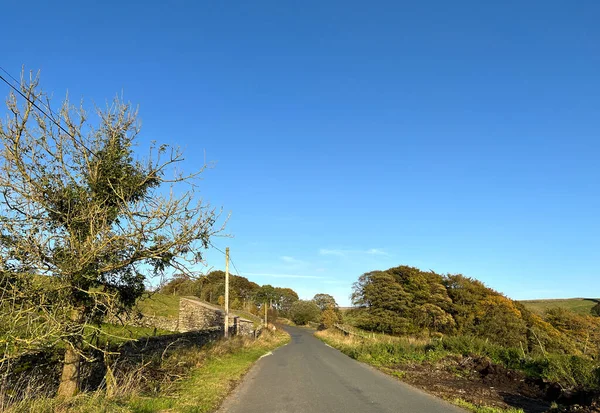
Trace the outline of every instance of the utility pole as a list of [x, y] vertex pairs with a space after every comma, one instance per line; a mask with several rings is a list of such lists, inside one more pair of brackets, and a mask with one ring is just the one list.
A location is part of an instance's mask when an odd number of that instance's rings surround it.
[[264, 317], [265, 329], [268, 325], [267, 321], [267, 303], [265, 300], [264, 306], [265, 308]]
[[225, 307], [224, 328], [224, 337], [226, 338], [228, 337], [229, 323], [229, 247], [226, 247], [226, 252], [225, 256], [226, 260], [225, 271], [225, 298], [224, 303]]

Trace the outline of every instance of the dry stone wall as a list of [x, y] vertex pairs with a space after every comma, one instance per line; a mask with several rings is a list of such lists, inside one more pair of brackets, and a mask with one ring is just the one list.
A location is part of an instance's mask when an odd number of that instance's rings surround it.
[[222, 326], [224, 322], [224, 315], [222, 310], [217, 307], [192, 298], [183, 297], [180, 299], [179, 316], [179, 331], [182, 332], [202, 330], [212, 327]]
[[[180, 299], [179, 318], [178, 327], [180, 332], [204, 330], [213, 327], [219, 327], [224, 325], [224, 312], [221, 308], [192, 297], [183, 297]], [[253, 322], [236, 316], [230, 316], [229, 323], [229, 328], [233, 330], [233, 334], [248, 335], [255, 335], [255, 328]]]
[[[216, 327], [222, 328], [224, 321], [224, 311], [222, 308], [200, 300], [194, 297], [181, 297], [179, 305], [179, 313], [178, 318], [171, 318], [160, 316], [154, 316], [144, 315], [141, 317], [130, 317], [112, 318], [106, 321], [113, 324], [122, 324], [140, 327], [150, 327], [175, 332], [185, 333], [185, 332], [206, 330]], [[230, 315], [229, 326], [232, 330], [234, 334], [249, 335], [253, 335], [255, 330], [254, 322], [234, 315]]]

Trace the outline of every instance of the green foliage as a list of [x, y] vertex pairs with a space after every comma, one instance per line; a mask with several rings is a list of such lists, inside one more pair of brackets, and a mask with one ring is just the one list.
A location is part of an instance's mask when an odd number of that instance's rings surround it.
[[451, 402], [460, 407], [464, 408], [475, 413], [524, 413], [522, 409], [510, 408], [505, 409], [503, 408], [484, 406], [475, 405], [462, 399], [456, 399]]
[[9, 413], [33, 412], [38, 413], [68, 412], [81, 413], [94, 413], [98, 412], [111, 413], [140, 412], [212, 412], [257, 359], [266, 353], [288, 342], [290, 338], [287, 333], [266, 331], [257, 340], [253, 340], [236, 337], [228, 341], [221, 341], [207, 347], [192, 347], [174, 352], [167, 352], [158, 360], [143, 360], [143, 366], [137, 366], [142, 375], [135, 373], [117, 376], [118, 392], [112, 397], [107, 397], [105, 391], [82, 393], [67, 401], [56, 398], [30, 398], [16, 403], [3, 410]]
[[600, 366], [598, 362], [585, 357], [570, 355], [563, 355], [553, 354], [544, 359], [538, 359], [533, 366], [539, 376], [548, 380], [559, 383], [566, 387], [581, 387], [592, 390], [600, 390]]
[[[201, 250], [207, 247], [210, 237], [221, 230], [214, 228], [219, 216], [213, 207], [194, 198], [194, 191], [179, 190], [180, 186], [195, 187], [201, 170], [183, 175], [176, 167], [184, 158], [179, 148], [151, 143], [149, 156], [141, 160], [134, 152], [139, 130], [136, 110], [117, 99], [105, 110], [97, 110], [96, 116], [89, 117], [84, 107], [77, 108], [65, 100], [58, 116], [70, 132], [60, 131], [35, 109], [40, 102], [46, 102], [48, 96], [38, 88], [38, 79], [24, 77], [19, 89], [29, 98], [24, 101], [11, 94], [5, 102], [13, 116], [0, 120], [0, 228], [0, 274], [9, 273], [21, 281], [0, 281], [1, 311], [9, 320], [0, 317], [0, 323], [5, 326], [0, 333], [1, 361], [60, 343], [65, 349], [65, 364], [59, 393], [68, 398], [77, 392], [80, 359], [93, 344], [88, 341], [87, 326], [98, 326], [107, 318], [128, 313], [145, 291], [146, 276], [163, 274], [170, 268], [184, 269], [202, 260]], [[51, 282], [37, 284], [29, 279], [49, 278]], [[169, 186], [171, 191], [160, 190], [163, 185]]]
[[339, 312], [332, 308], [327, 308], [322, 312], [321, 317], [321, 324], [325, 329], [330, 328], [337, 324], [342, 322], [342, 318]]
[[140, 298], [136, 304], [136, 310], [142, 314], [148, 316], [159, 316], [174, 319], [178, 318], [179, 310], [179, 303], [180, 297], [172, 294], [152, 293], [146, 293]]
[[[230, 308], [236, 310], [247, 310], [258, 313], [258, 308], [266, 302], [283, 316], [287, 316], [293, 303], [299, 299], [296, 292], [289, 288], [274, 287], [270, 285], [260, 286], [244, 277], [233, 274], [229, 274], [230, 288], [229, 292], [230, 302]], [[223, 305], [219, 298], [224, 296], [225, 284], [225, 275], [223, 271], [217, 270], [196, 278], [192, 278], [186, 275], [178, 274], [160, 288], [160, 293], [181, 296], [195, 296], [211, 304]]]
[[544, 319], [561, 333], [571, 339], [577, 351], [586, 354], [597, 354], [600, 350], [600, 319], [591, 315], [581, 315], [562, 308], [556, 307], [546, 311]]
[[592, 315], [599, 317], [600, 317], [600, 301], [599, 301], [592, 307], [590, 311]]
[[394, 337], [382, 335], [371, 338], [349, 338], [328, 330], [315, 333], [318, 337], [355, 359], [381, 367], [396, 368], [400, 365], [407, 363], [437, 362], [450, 356], [483, 357], [494, 363], [513, 370], [519, 370], [531, 377], [559, 383], [566, 388], [578, 387], [596, 391], [600, 390], [600, 362], [583, 356], [554, 354], [542, 355], [527, 355], [522, 348], [506, 347], [475, 336], [446, 336], [440, 339], [416, 340], [410, 337]]
[[298, 294], [290, 288], [276, 288], [278, 295], [276, 303], [278, 309], [281, 316], [287, 317], [292, 306], [295, 302], [299, 300]]
[[317, 294], [313, 297], [312, 301], [314, 301], [320, 309], [321, 311], [325, 311], [327, 309], [338, 309], [338, 305], [334, 297], [328, 294], [324, 294], [320, 293], [322, 294]]
[[[218, 270], [202, 276], [194, 278], [184, 274], [178, 274], [160, 288], [160, 292], [164, 294], [170, 294], [182, 296], [195, 296], [203, 300], [214, 304], [218, 304], [219, 296], [224, 296], [225, 286], [225, 272]], [[229, 295], [231, 304], [236, 303], [236, 306], [231, 305], [231, 309], [244, 308], [253, 301], [257, 291], [260, 289], [259, 285], [243, 277], [234, 274], [230, 274], [230, 288]]]
[[525, 351], [543, 354], [549, 351], [561, 354], [599, 354], [600, 324], [594, 318], [560, 310], [549, 311], [543, 318], [527, 309], [523, 304], [511, 300], [480, 282], [461, 275], [439, 275], [431, 271], [425, 272], [413, 267], [401, 266], [382, 271], [375, 271], [361, 275], [353, 287], [352, 302], [358, 309], [351, 311], [351, 318], [355, 326], [368, 330], [391, 334], [436, 334], [476, 336], [506, 347], [521, 348]]
[[319, 320], [321, 311], [317, 305], [312, 301], [298, 300], [291, 306], [290, 313], [290, 317], [293, 322], [298, 325], [305, 325], [310, 322], [316, 322]]

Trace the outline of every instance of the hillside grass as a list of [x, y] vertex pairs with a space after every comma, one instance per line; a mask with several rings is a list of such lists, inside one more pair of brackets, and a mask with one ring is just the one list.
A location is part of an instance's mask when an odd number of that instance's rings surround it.
[[[157, 293], [146, 293], [137, 302], [136, 307], [143, 315], [150, 316], [158, 316], [175, 319], [179, 316], [179, 302], [181, 297], [177, 295]], [[262, 319], [258, 316], [242, 309], [230, 309], [230, 313], [232, 316], [236, 316], [253, 321], [256, 327], [261, 324]], [[211, 306], [218, 307], [224, 310], [224, 308], [216, 304], [209, 303]], [[201, 301], [198, 297], [194, 297]]]
[[[104, 391], [80, 394], [67, 402], [52, 398], [44, 398], [22, 401], [3, 410], [9, 413], [23, 413], [27, 412], [46, 413], [65, 411], [77, 413], [109, 413], [126, 412], [143, 413], [164, 412], [198, 413], [214, 411], [256, 360], [268, 352], [290, 341], [290, 336], [282, 331], [271, 331], [265, 330], [258, 339], [235, 337], [229, 340], [224, 340], [203, 348], [191, 348], [177, 351], [161, 359], [151, 372], [145, 365], [137, 371], [118, 377], [115, 392], [110, 398]], [[175, 381], [169, 382], [173, 377]]]
[[141, 313], [147, 316], [159, 316], [174, 319], [178, 318], [179, 312], [179, 303], [180, 297], [176, 295], [170, 295], [158, 293], [145, 293], [138, 301], [136, 307]]
[[529, 310], [541, 315], [547, 310], [558, 307], [566, 309], [582, 315], [591, 315], [591, 309], [600, 299], [586, 298], [571, 298], [569, 299], [546, 299], [526, 300], [518, 301], [521, 303]]

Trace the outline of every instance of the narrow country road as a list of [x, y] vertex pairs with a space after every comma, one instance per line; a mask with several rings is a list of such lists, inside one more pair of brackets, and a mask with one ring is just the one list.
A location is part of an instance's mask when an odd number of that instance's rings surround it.
[[455, 406], [420, 391], [355, 360], [328, 346], [313, 336], [313, 331], [295, 327], [284, 327], [291, 334], [291, 342], [258, 361], [235, 391], [228, 397], [219, 411], [223, 413], [260, 413], [283, 412], [287, 413], [300, 412], [304, 413], [321, 412], [332, 413], [377, 412], [421, 413], [465, 412]]

